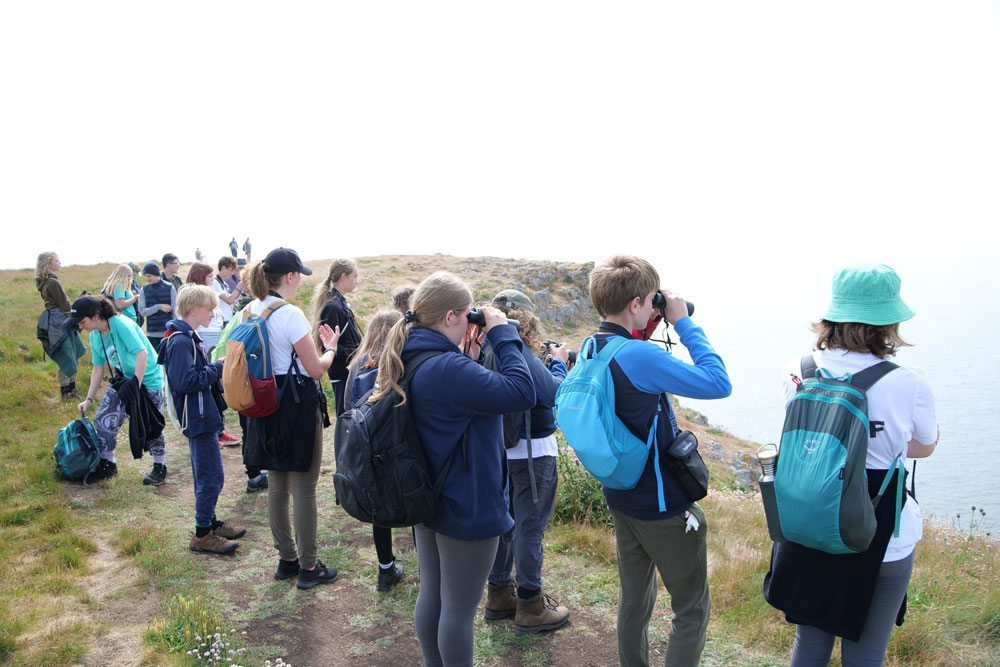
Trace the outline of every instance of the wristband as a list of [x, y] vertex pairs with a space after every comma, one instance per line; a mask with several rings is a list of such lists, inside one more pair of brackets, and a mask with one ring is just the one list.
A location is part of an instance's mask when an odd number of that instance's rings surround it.
[[88, 396], [88, 397], [85, 398], [85, 400], [90, 401], [92, 404], [94, 401], [94, 399]]
[[333, 347], [335, 348], [324, 348], [324, 352], [333, 352], [335, 355], [337, 351], [337, 348]]

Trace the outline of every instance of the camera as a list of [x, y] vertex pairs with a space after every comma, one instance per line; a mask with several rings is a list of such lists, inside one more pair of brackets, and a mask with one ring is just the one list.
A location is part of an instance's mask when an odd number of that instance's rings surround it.
[[[469, 323], [485, 327], [486, 323], [485, 316], [479, 308], [472, 308], [468, 314], [467, 317]], [[508, 319], [508, 323], [512, 325], [516, 329], [520, 332], [520, 322], [514, 319]]]
[[[658, 291], [653, 296], [652, 303], [655, 308], [659, 310], [664, 319], [666, 319], [665, 315], [666, 299], [662, 293]], [[695, 309], [694, 304], [688, 301], [685, 301], [687, 308], [688, 316], [692, 316]]]
[[[561, 346], [558, 342], [547, 338], [542, 344], [542, 356], [543, 362], [547, 365], [551, 362], [552, 356], [549, 351], [550, 347], [555, 346]], [[571, 368], [577, 362], [577, 351], [573, 350], [568, 350], [568, 366]]]

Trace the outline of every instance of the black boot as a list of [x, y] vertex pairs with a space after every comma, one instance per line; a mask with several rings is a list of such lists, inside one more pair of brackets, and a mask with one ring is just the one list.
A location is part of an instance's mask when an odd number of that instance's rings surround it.
[[167, 475], [167, 467], [165, 464], [155, 463], [151, 472], [151, 473], [143, 479], [143, 484], [148, 485], [158, 486], [163, 484]]

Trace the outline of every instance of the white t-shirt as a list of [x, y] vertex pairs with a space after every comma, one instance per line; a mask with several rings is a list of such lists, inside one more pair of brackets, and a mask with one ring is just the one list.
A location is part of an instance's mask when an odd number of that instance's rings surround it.
[[[532, 458], [536, 458], [544, 456], [558, 456], [558, 446], [555, 434], [544, 437], [532, 439]], [[519, 440], [518, 445], [506, 450], [507, 459], [528, 459], [527, 445], [527, 441], [523, 438]]]
[[[220, 278], [217, 276], [211, 280], [211, 286], [215, 293], [221, 297], [230, 295], [231, 291], [228, 284], [224, 282], [220, 282]], [[226, 303], [220, 297], [218, 305], [218, 310], [224, 323], [227, 322], [233, 317], [234, 311], [234, 307]]]
[[206, 350], [210, 350], [216, 346], [220, 340], [223, 327], [223, 320], [219, 308], [213, 309], [213, 316], [208, 326], [198, 326], [197, 331], [205, 345]]
[[[269, 343], [271, 352], [272, 372], [278, 375], [285, 375], [290, 367], [294, 344], [306, 336], [311, 334], [312, 328], [303, 312], [297, 307], [291, 304], [287, 304], [274, 312], [267, 320]], [[262, 302], [256, 299], [249, 303], [246, 307], [254, 316], [259, 316], [274, 302], [281, 300], [273, 296], [269, 296]], [[300, 360], [296, 359], [301, 374], [307, 375], [306, 371]]]
[[[933, 395], [923, 370], [900, 366], [882, 378], [867, 391], [869, 423], [876, 423], [876, 436], [869, 439], [866, 469], [887, 470], [898, 454], [906, 464], [906, 445], [913, 438], [923, 444], [933, 444], [937, 439], [937, 423]], [[908, 556], [922, 537], [922, 522], [919, 504], [910, 496], [903, 509], [900, 518], [900, 536], [891, 538], [883, 563], [900, 560]], [[821, 350], [812, 354], [817, 366], [827, 370], [835, 377], [859, 372], [881, 361], [875, 355], [839, 350]], [[801, 357], [796, 357], [787, 364], [783, 371], [782, 382], [787, 404], [795, 395], [796, 385], [792, 379], [801, 373]]]

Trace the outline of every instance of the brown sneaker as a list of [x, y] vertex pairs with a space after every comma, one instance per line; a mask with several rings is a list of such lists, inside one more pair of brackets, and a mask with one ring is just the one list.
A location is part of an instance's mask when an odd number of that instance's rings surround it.
[[569, 619], [569, 611], [565, 606], [557, 605], [547, 594], [541, 593], [527, 600], [518, 598], [516, 603], [515, 630], [516, 634], [526, 634], [549, 630], [554, 630], [564, 626]]
[[213, 528], [213, 532], [220, 537], [229, 540], [235, 540], [245, 535], [246, 529], [229, 524], [229, 523], [219, 521]]
[[498, 620], [515, 616], [518, 603], [516, 595], [516, 589], [512, 580], [508, 585], [500, 586], [488, 583], [487, 596], [484, 617], [487, 620]]
[[225, 538], [213, 531], [200, 538], [193, 534], [189, 547], [190, 550], [194, 551], [221, 554], [226, 554], [230, 553], [239, 547], [239, 543]]

